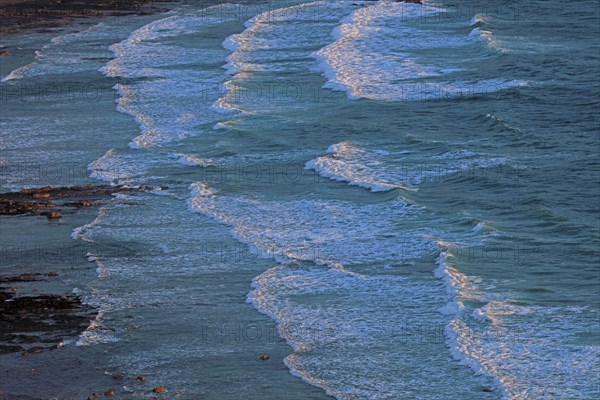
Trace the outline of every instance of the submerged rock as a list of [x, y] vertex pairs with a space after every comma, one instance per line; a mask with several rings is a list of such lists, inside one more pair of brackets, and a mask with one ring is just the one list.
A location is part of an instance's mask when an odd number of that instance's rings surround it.
[[[0, 277], [0, 283], [17, 282], [29, 282], [42, 280], [39, 278], [44, 275], [40, 274], [42, 273], [25, 273], [16, 276], [6, 277]], [[49, 276], [51, 275], [46, 274]]]
[[[68, 295], [17, 296], [15, 291], [0, 287], [0, 353], [22, 352], [23, 356], [58, 348], [65, 338], [76, 337], [87, 328], [96, 315], [96, 311], [92, 308], [83, 304], [78, 296]], [[0, 282], [26, 282], [38, 280], [41, 274], [24, 274], [14, 277], [0, 277]]]
[[47, 214], [47, 218], [50, 219], [58, 219], [62, 218], [62, 214], [59, 212], [57, 212], [53, 211], [55, 212], [50, 212]]
[[120, 192], [128, 192], [144, 190], [150, 191], [155, 189], [149, 186], [145, 186], [138, 188], [131, 188], [120, 186], [97, 185], [99, 186], [90, 185], [84, 186], [78, 185], [70, 187], [46, 187], [23, 189], [18, 192], [10, 192], [0, 194], [0, 215], [20, 215], [24, 214], [35, 215], [45, 215], [51, 218], [58, 218], [58, 216], [51, 217], [49, 213], [55, 212], [59, 213], [65, 208], [74, 208], [91, 207], [97, 205], [100, 201]]
[[158, 386], [153, 389], [154, 394], [155, 393], [164, 393], [166, 390], [164, 386]]

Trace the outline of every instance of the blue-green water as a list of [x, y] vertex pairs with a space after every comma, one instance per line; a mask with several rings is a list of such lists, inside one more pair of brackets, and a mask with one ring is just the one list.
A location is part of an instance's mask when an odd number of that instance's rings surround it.
[[[247, 5], [190, 3], [165, 14], [90, 21], [54, 32], [5, 37], [2, 44], [21, 49], [2, 63], [2, 188], [99, 182], [169, 188], [117, 196], [89, 223], [73, 231], [72, 239], [88, 249], [97, 274], [71, 283], [77, 293], [100, 309], [99, 317], [80, 338], [44, 359], [50, 364], [79, 358], [101, 370], [121, 369], [165, 382], [173, 398], [226, 398], [453, 399], [594, 399], [600, 392], [597, 382], [600, 370], [599, 181], [599, 46], [598, 3], [591, 1], [478, 2], [405, 4], [388, 1], [281, 1]], [[42, 389], [30, 377], [9, 381], [8, 394], [38, 397]], [[84, 398], [87, 386], [70, 383], [45, 387], [59, 398]], [[134, 399], [152, 396], [127, 387]], [[257, 358], [264, 352], [274, 356], [266, 364]]]

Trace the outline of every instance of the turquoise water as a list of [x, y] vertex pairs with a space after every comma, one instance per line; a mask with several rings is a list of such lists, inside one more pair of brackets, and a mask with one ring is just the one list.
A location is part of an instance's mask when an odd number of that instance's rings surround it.
[[[72, 282], [75, 291], [101, 312], [85, 333], [45, 360], [50, 365], [79, 359], [101, 371], [121, 370], [151, 376], [166, 385], [173, 398], [473, 399], [594, 399], [599, 393], [599, 165], [598, 5], [594, 2], [440, 3], [406, 4], [384, 1], [283, 1], [261, 4], [185, 4], [165, 14], [89, 21], [54, 32], [5, 37], [2, 45], [22, 47], [2, 63], [2, 184], [4, 191], [30, 186], [105, 182], [156, 187], [154, 191], [115, 196], [89, 223], [73, 230], [72, 240], [90, 249], [86, 256], [96, 269], [94, 276]], [[65, 386], [46, 382], [46, 389], [60, 398], [83, 398], [93, 376]], [[9, 380], [9, 391], [26, 399], [42, 393], [35, 380], [25, 387]], [[132, 389], [127, 396], [143, 399], [152, 395]], [[273, 356], [266, 364], [257, 358], [264, 352]], [[31, 366], [20, 359], [17, 369]]]

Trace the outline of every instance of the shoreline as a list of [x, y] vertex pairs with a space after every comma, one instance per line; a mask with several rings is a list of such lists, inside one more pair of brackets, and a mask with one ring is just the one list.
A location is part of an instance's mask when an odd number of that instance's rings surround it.
[[[44, 187], [0, 194], [0, 221], [6, 226], [18, 227], [27, 224], [33, 231], [25, 241], [3, 238], [2, 259], [3, 268], [0, 274], [0, 354], [19, 352], [23, 355], [61, 347], [64, 340], [72, 340], [87, 328], [97, 313], [96, 309], [83, 303], [81, 298], [57, 282], [71, 278], [63, 271], [56, 271], [61, 266], [56, 262], [47, 263], [47, 255], [36, 258], [37, 250], [45, 251], [32, 244], [48, 237], [49, 230], [60, 229], [68, 225], [70, 230], [79, 223], [81, 211], [88, 209], [93, 214], [116, 193], [143, 190], [148, 188], [132, 189], [123, 187], [97, 186], [89, 185], [68, 187]], [[79, 255], [67, 253], [75, 264], [87, 265], [88, 261], [82, 251]], [[59, 252], [57, 261], [64, 263], [64, 255]], [[66, 273], [71, 276], [76, 271]]]
[[[31, 30], [41, 30], [63, 26], [78, 19], [94, 17], [116, 17], [136, 14], [145, 15], [168, 11], [170, 9], [167, 5], [171, 3], [176, 3], [176, 0], [90, 0], [3, 0], [0, 4], [0, 34], [13, 34]], [[6, 49], [2, 49], [1, 55], [7, 55]]]
[[[0, 378], [5, 383], [0, 391], [0, 399], [17, 398], [153, 398], [164, 391], [170, 396], [179, 396], [188, 389], [203, 396], [211, 392], [227, 393], [240, 392], [251, 398], [268, 397], [286, 399], [330, 398], [320, 387], [309, 384], [293, 375], [283, 361], [291, 352], [290, 346], [277, 332], [276, 321], [259, 312], [245, 301], [252, 279], [258, 273], [250, 271], [235, 271], [223, 278], [220, 274], [199, 271], [197, 275], [219, 284], [225, 278], [233, 288], [220, 305], [217, 301], [193, 304], [199, 322], [190, 326], [198, 332], [198, 339], [206, 351], [187, 350], [195, 354], [197, 369], [207, 365], [207, 374], [198, 379], [201, 383], [188, 380], [186, 385], [165, 377], [159, 368], [136, 368], [130, 364], [112, 362], [111, 357], [127, 357], [134, 352], [138, 342], [151, 347], [153, 338], [142, 330], [139, 311], [151, 314], [153, 305], [116, 313], [109, 318], [132, 337], [121, 338], [121, 329], [102, 327], [103, 306], [90, 301], [86, 293], [73, 290], [86, 287], [87, 283], [98, 281], [98, 264], [87, 257], [91, 246], [107, 257], [119, 257], [131, 250], [112, 243], [72, 240], [73, 229], [87, 225], [97, 216], [103, 204], [112, 201], [112, 195], [121, 192], [118, 188], [90, 177], [94, 183], [90, 186], [87, 180], [53, 181], [38, 178], [33, 189], [30, 184], [4, 188], [0, 194], [0, 219], [4, 240], [3, 269], [0, 278], [0, 298], [10, 300], [21, 297], [22, 306], [13, 305], [8, 316], [17, 315], [21, 324], [47, 318], [49, 313], [63, 318], [62, 310], [70, 308], [62, 326], [74, 328], [66, 335], [53, 335], [51, 330], [38, 329], [30, 343], [19, 343], [25, 338], [16, 323], [4, 331], [14, 343], [1, 343], [7, 346], [0, 354], [2, 364], [7, 365]], [[44, 3], [26, 0], [15, 4], [35, 17], [25, 24], [15, 24], [8, 33], [15, 36], [9, 40], [17, 43], [20, 35], [68, 30], [112, 14], [105, 12], [72, 14], [67, 6], [55, 13], [37, 10], [27, 11], [25, 5]], [[92, 345], [78, 344], [78, 338], [89, 329], [91, 334], [109, 332], [117, 339]], [[2, 61], [14, 62], [14, 58], [23, 58], [24, 50], [9, 47]], [[133, 9], [126, 11], [122, 9], [115, 14], [115, 18], [149, 14]], [[168, 10], [152, 8], [166, 2], [139, 1], [126, 4], [141, 4], [161, 12]], [[150, 332], [164, 329], [159, 321], [143, 328]], [[28, 305], [37, 300], [46, 301], [45, 311]], [[227, 348], [219, 351], [217, 360], [207, 354], [211, 348]], [[280, 393], [278, 387], [282, 382], [291, 389], [290, 395]], [[239, 380], [239, 373], [248, 374], [246, 383]], [[2, 16], [7, 17], [6, 6], [2, 2]], [[102, 97], [113, 106], [115, 99]], [[99, 2], [84, 1], [88, 7]], [[253, 337], [256, 327], [261, 335]], [[228, 316], [226, 312], [234, 310], [236, 314]], [[17, 231], [17, 237], [11, 238], [12, 231]], [[133, 191], [143, 192], [150, 187]]]

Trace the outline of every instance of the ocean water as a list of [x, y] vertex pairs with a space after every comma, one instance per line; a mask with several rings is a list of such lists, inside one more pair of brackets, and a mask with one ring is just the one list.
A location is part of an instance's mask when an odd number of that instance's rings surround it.
[[[599, 6], [594, 1], [426, 2], [422, 5], [379, 1], [280, 1], [217, 4], [188, 1], [163, 14], [87, 20], [55, 31], [6, 36], [1, 44], [16, 50], [2, 60], [2, 151], [0, 161], [3, 191], [33, 186], [96, 183], [153, 186], [153, 190], [117, 195], [66, 239], [84, 248], [95, 273], [68, 282], [75, 292], [99, 310], [98, 317], [80, 337], [42, 359], [45, 366], [80, 363], [95, 371], [148, 375], [167, 386], [169, 398], [262, 399], [593, 399], [600, 395], [600, 257]], [[53, 380], [24, 376], [8, 379], [5, 392], [17, 398], [38, 398], [44, 393], [60, 398], [85, 398], [96, 377], [66, 368]], [[154, 398], [150, 392], [125, 386], [122, 398]], [[36, 362], [14, 356], [15, 369], [25, 371]], [[268, 363], [258, 359], [263, 352], [272, 355]]]

